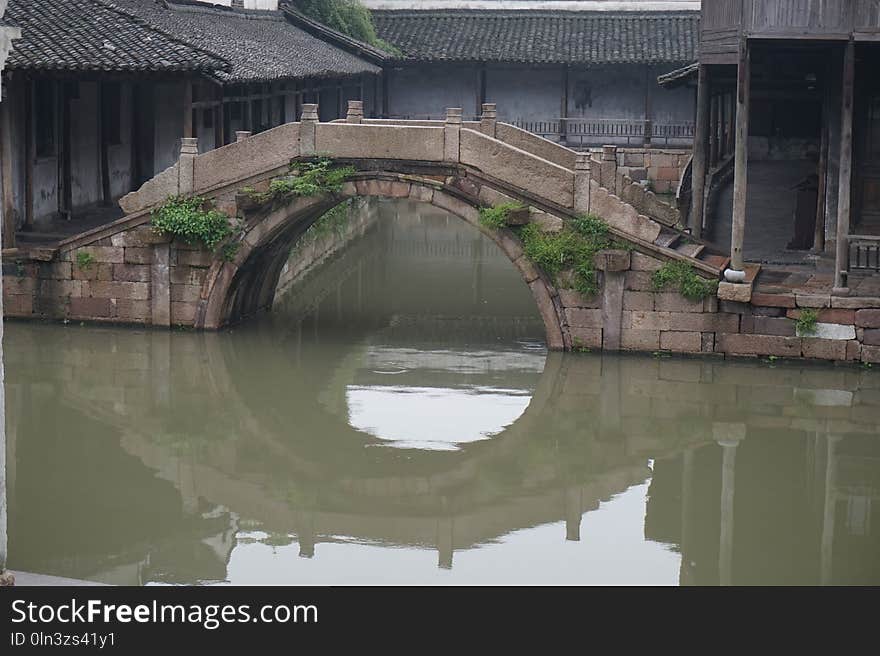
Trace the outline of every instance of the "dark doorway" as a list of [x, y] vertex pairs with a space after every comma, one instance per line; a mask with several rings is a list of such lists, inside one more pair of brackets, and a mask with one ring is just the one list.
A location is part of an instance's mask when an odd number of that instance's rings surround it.
[[857, 234], [880, 235], [880, 78], [876, 75], [877, 67], [880, 63], [880, 49], [868, 46], [858, 52], [856, 76], [856, 98], [853, 141], [855, 162], [853, 199], [853, 232]]

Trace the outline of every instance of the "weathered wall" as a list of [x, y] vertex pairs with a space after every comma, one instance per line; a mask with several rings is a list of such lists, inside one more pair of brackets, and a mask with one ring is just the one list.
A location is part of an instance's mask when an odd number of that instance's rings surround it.
[[550, 120], [559, 117], [561, 112], [563, 73], [561, 67], [533, 68], [521, 66], [489, 67], [486, 72], [486, 102], [498, 103], [498, 119], [505, 122]]
[[183, 134], [183, 123], [184, 117], [181, 109], [184, 90], [182, 83], [159, 83], [154, 88], [155, 126], [154, 149], [154, 172], [162, 171], [176, 162], [178, 158], [181, 138]]
[[388, 78], [388, 97], [389, 107], [386, 113], [393, 116], [420, 118], [428, 115], [440, 116], [447, 107], [461, 107], [465, 116], [476, 116], [478, 103], [477, 86], [477, 67], [473, 66], [437, 65], [406, 65], [392, 69], [387, 69], [385, 74]]
[[650, 148], [640, 147], [621, 147], [617, 149], [619, 170], [637, 182], [648, 182], [647, 187], [657, 193], [664, 194], [675, 193], [678, 189], [684, 171], [690, 159], [691, 153], [689, 149]]

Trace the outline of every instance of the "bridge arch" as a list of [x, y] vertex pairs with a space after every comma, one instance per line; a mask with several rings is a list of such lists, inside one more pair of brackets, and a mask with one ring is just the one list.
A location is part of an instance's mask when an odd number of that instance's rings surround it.
[[346, 200], [357, 197], [374, 197], [404, 199], [432, 205], [462, 219], [490, 238], [511, 261], [530, 290], [544, 324], [547, 344], [549, 349], [563, 349], [565, 345], [563, 335], [564, 317], [555, 286], [524, 256], [521, 242], [509, 230], [497, 231], [484, 228], [479, 221], [480, 202], [457, 188], [430, 178], [387, 172], [361, 172], [345, 185], [340, 193], [294, 198], [284, 203], [245, 212], [246, 217], [245, 230], [239, 249], [231, 261], [215, 256], [203, 285], [200, 305], [193, 327], [201, 329], [218, 329], [271, 306], [282, 269], [294, 244], [320, 216]]

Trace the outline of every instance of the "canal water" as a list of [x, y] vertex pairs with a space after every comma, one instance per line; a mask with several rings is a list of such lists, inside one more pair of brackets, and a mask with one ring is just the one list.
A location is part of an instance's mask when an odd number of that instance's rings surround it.
[[275, 311], [218, 334], [11, 322], [6, 330], [9, 538], [10, 569], [118, 584], [879, 584], [880, 574], [880, 372], [857, 368], [640, 356], [547, 353], [535, 304], [509, 261], [471, 226], [427, 207], [381, 204], [376, 221], [363, 234], [277, 298]]

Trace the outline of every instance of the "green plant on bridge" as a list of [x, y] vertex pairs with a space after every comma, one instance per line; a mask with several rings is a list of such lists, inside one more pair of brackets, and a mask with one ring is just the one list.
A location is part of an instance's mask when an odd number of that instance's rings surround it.
[[817, 333], [818, 313], [815, 309], [806, 308], [800, 311], [800, 313], [796, 321], [796, 329], [798, 335], [813, 335]]
[[483, 226], [493, 229], [501, 229], [507, 227], [510, 215], [512, 212], [525, 209], [524, 205], [514, 202], [509, 202], [490, 207], [479, 209], [480, 222]]
[[84, 270], [89, 269], [94, 265], [95, 259], [93, 254], [87, 251], [79, 250], [76, 255], [76, 259], [77, 265], [80, 270]]
[[254, 192], [252, 188], [246, 188], [242, 190], [259, 203], [265, 203], [271, 201], [284, 200], [294, 197], [307, 197], [340, 192], [345, 181], [348, 177], [355, 173], [355, 169], [349, 166], [341, 167], [335, 166], [333, 160], [328, 158], [322, 158], [312, 162], [296, 162], [290, 166], [290, 175], [273, 179], [266, 192]]
[[[594, 295], [598, 292], [598, 279], [595, 271], [594, 256], [601, 250], [612, 248], [629, 248], [611, 236], [607, 224], [595, 215], [585, 215], [576, 218], [566, 224], [560, 232], [551, 233], [542, 231], [539, 225], [531, 223], [519, 229], [518, 233], [523, 244], [525, 255], [545, 272], [557, 286], [565, 286], [573, 288], [586, 297]], [[573, 280], [563, 280], [559, 274], [570, 269], [573, 273]]]
[[690, 300], [697, 301], [702, 300], [717, 293], [719, 281], [706, 279], [698, 275], [687, 262], [679, 261], [670, 261], [665, 264], [652, 275], [652, 285], [655, 291], [660, 291], [670, 286], [674, 286], [682, 296]]
[[151, 212], [151, 223], [154, 229], [161, 234], [167, 234], [193, 245], [198, 244], [213, 252], [221, 243], [232, 238], [236, 231], [225, 214], [215, 209], [209, 208], [205, 199], [201, 197], [189, 197], [174, 196], [169, 198], [162, 206]]

